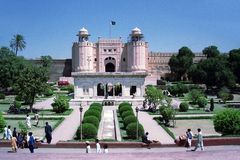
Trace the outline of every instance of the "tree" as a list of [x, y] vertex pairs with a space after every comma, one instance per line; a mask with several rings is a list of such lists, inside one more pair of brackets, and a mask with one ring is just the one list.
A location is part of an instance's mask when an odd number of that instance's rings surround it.
[[237, 79], [237, 82], [240, 83], [240, 66], [239, 68], [240, 64], [240, 48], [238, 49], [234, 49], [229, 52], [229, 60], [228, 58], [231, 68], [232, 72], [233, 72]]
[[19, 34], [17, 34], [15, 35], [14, 36], [10, 42], [10, 47], [14, 50], [16, 55], [17, 55], [19, 49], [21, 51], [26, 47], [26, 43], [23, 36]]
[[48, 56], [41, 56], [40, 60], [41, 58], [41, 61], [42, 67], [45, 68], [45, 69], [48, 74], [48, 79], [50, 76], [50, 72], [53, 61], [51, 56], [47, 55]]
[[211, 46], [204, 48], [204, 50], [202, 51], [204, 55], [208, 56], [206, 57], [208, 58], [212, 58], [216, 57], [220, 55], [220, 53], [217, 47], [215, 46]]
[[162, 101], [164, 98], [164, 94], [163, 96], [162, 90], [159, 89], [153, 86], [147, 86], [146, 93], [146, 97], [145, 97], [148, 101], [150, 106], [153, 105], [153, 109], [155, 110], [157, 106], [158, 105], [163, 102]]
[[178, 54], [176, 56], [174, 55], [170, 58], [169, 63], [170, 68], [172, 73], [174, 73], [176, 76], [177, 80], [182, 80], [182, 79], [187, 77], [186, 75], [188, 70], [193, 63], [193, 59], [195, 55], [193, 53], [188, 47], [182, 47], [181, 49], [180, 47]]
[[18, 95], [23, 98], [26, 103], [29, 104], [30, 108], [31, 113], [32, 112], [34, 101], [36, 96], [43, 93], [47, 87], [47, 83], [46, 83], [48, 79], [47, 73], [43, 67], [39, 67], [30, 63], [26, 63], [24, 68], [21, 70], [15, 85], [14, 87], [17, 92]]

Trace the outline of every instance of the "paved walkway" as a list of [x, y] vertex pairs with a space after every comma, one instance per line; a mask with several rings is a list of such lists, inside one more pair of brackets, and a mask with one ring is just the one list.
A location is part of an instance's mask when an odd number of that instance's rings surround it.
[[[73, 107], [73, 112], [68, 116], [66, 116], [64, 121], [53, 131], [52, 135], [53, 139], [52, 138], [52, 143], [55, 144], [59, 141], [61, 140], [63, 141], [72, 140], [75, 135], [78, 128], [80, 124], [80, 116], [79, 107], [77, 106], [71, 106], [72, 109]], [[88, 107], [84, 107], [82, 115], [84, 115], [85, 111], [90, 107], [86, 106]]]
[[240, 146], [213, 146], [211, 147], [205, 147], [205, 151], [188, 152], [184, 147], [164, 148], [154, 148], [150, 149], [142, 148], [135, 148], [129, 149], [131, 148], [119, 149], [109, 148], [109, 154], [96, 154], [93, 148], [91, 154], [86, 154], [84, 149], [66, 149], [53, 148], [55, 149], [47, 148], [42, 148], [36, 149], [34, 154], [29, 153], [29, 149], [19, 149], [17, 153], [7, 153], [11, 148], [0, 148], [0, 159], [3, 160], [5, 159], [10, 160], [28, 159], [41, 160], [65, 160], [69, 159], [74, 160], [86, 159], [97, 160], [120, 160], [118, 159], [125, 160], [142, 160], [140, 159], [147, 160], [154, 160], [158, 159], [165, 160], [220, 160], [240, 160]]
[[36, 102], [33, 106], [34, 109], [40, 109], [38, 110], [45, 109], [52, 109], [51, 103], [52, 104], [55, 97], [50, 97], [52, 98], [49, 98], [40, 102]]
[[156, 121], [152, 119], [154, 117], [150, 116], [147, 112], [141, 112], [141, 110], [138, 114], [138, 117], [139, 121], [143, 126], [145, 130], [145, 132], [149, 132], [149, 139], [152, 140], [156, 140], [161, 142], [159, 143], [166, 144], [175, 144], [173, 138], [167, 133], [166, 132]]

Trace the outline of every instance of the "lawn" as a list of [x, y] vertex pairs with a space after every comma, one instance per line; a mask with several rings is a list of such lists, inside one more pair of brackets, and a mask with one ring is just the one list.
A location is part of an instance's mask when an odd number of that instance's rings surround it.
[[[55, 128], [65, 119], [63, 118], [49, 118], [47, 119], [40, 119], [38, 127], [34, 126], [33, 125], [34, 124], [35, 124], [34, 120], [31, 121], [32, 124], [32, 127], [29, 131], [33, 132], [33, 135], [36, 137], [44, 137], [45, 133], [44, 128], [46, 122], [50, 122], [48, 123], [54, 128]], [[7, 125], [10, 125], [11, 127], [11, 129], [12, 131], [15, 126], [17, 130], [18, 131], [19, 131], [18, 122], [22, 122], [25, 123], [25, 118], [19, 118], [15, 119], [11, 118], [5, 118]], [[0, 138], [4, 137], [3, 136], [3, 133], [0, 133]]]

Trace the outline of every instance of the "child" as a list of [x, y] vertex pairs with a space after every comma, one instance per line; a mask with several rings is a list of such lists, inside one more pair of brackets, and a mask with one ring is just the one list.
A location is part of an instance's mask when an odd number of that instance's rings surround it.
[[104, 153], [108, 153], [108, 145], [106, 144], [103, 145]]
[[86, 153], [91, 153], [91, 148], [89, 142], [90, 141], [86, 141]]
[[101, 153], [101, 148], [99, 142], [99, 140], [97, 139], [95, 140], [96, 144], [96, 153]]

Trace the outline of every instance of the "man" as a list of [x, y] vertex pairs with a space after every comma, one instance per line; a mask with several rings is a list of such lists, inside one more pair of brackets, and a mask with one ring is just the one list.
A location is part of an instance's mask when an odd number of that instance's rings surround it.
[[37, 128], [39, 121], [39, 114], [37, 112], [34, 117], [35, 117], [35, 124]]
[[4, 129], [3, 139], [7, 139], [7, 129], [8, 129], [6, 125], [5, 124]]
[[142, 142], [146, 144], [147, 144], [148, 148], [149, 150], [150, 148], [150, 143], [152, 143], [152, 141], [148, 140], [148, 134], [150, 133], [146, 132], [142, 137]]
[[192, 151], [196, 151], [200, 146], [201, 148], [202, 152], [204, 150], [203, 143], [203, 138], [202, 133], [200, 128], [198, 128], [197, 141], [195, 147]]
[[52, 139], [52, 127], [47, 123], [49, 122], [46, 122], [45, 131], [45, 136], [47, 140], [47, 143], [50, 144]]
[[29, 136], [28, 144], [30, 152], [33, 153], [34, 153], [34, 150], [35, 140], [33, 136], [32, 132], [28, 132], [30, 133], [28, 134]]
[[29, 129], [31, 128], [31, 119], [29, 115], [27, 113], [26, 120], [26, 124]]
[[11, 140], [12, 136], [11, 126], [9, 124], [7, 131], [7, 140]]
[[191, 148], [191, 143], [193, 135], [191, 131], [191, 129], [188, 129], [186, 133], [187, 139], [186, 141], [188, 148]]

